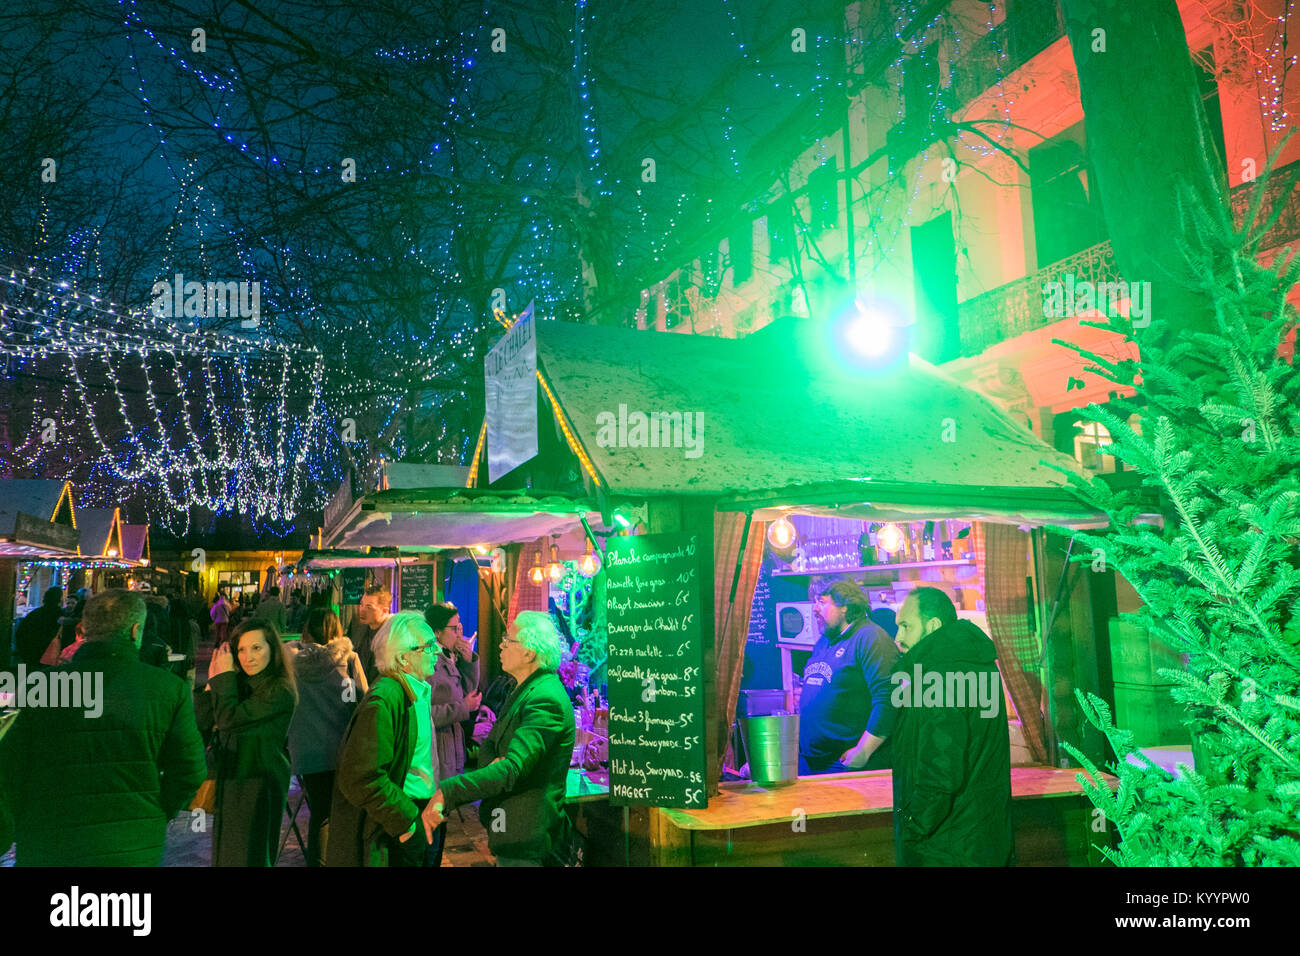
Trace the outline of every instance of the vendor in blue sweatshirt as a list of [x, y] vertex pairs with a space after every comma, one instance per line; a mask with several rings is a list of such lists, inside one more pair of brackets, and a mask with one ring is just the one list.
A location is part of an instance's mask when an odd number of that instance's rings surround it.
[[885, 769], [890, 767], [890, 750], [887, 739], [893, 728], [895, 715], [891, 702], [891, 673], [898, 658], [897, 649], [885, 632], [868, 618], [869, 601], [857, 584], [839, 580], [825, 589], [818, 597], [814, 609], [826, 627], [804, 668], [800, 704], [800, 774], [819, 774], [861, 769]]

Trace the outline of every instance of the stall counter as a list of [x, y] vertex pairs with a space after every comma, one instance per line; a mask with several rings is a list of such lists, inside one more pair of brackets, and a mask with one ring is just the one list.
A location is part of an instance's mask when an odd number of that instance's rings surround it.
[[[658, 865], [834, 865], [893, 866], [892, 772], [884, 770], [805, 777], [790, 786], [767, 789], [748, 783], [724, 784], [705, 810], [658, 810], [661, 819], [655, 857]], [[1111, 843], [1113, 835], [1096, 829], [1096, 815], [1076, 778], [1077, 770], [1040, 766], [1011, 768], [1017, 863], [1021, 865], [1096, 865], [1102, 861], [1097, 845]], [[1108, 785], [1115, 786], [1114, 778], [1106, 777]]]

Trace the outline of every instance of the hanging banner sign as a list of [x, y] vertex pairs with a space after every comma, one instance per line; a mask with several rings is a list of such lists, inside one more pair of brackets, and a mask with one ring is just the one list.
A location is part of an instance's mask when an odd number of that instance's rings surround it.
[[538, 454], [537, 414], [537, 359], [533, 302], [528, 306], [502, 339], [491, 349], [485, 360], [487, 446], [489, 482], [494, 482]]

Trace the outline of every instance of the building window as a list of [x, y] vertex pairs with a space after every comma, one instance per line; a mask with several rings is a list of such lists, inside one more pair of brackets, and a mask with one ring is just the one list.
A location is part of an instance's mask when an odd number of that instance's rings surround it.
[[1201, 99], [1204, 109], [1209, 141], [1217, 150], [1217, 169], [1226, 169], [1226, 146], [1213, 46], [1209, 45], [1193, 54], [1192, 58]]
[[808, 190], [812, 228], [817, 231], [835, 227], [838, 223], [838, 171], [833, 161], [812, 172], [808, 179]]
[[1029, 150], [1031, 191], [1038, 269], [1106, 240], [1107, 236], [1094, 175], [1086, 160], [1086, 143], [1084, 122], [1080, 122], [1057, 136]]
[[753, 244], [753, 221], [746, 221], [737, 231], [730, 236], [728, 244], [729, 257], [733, 273], [732, 277], [733, 287], [738, 287], [748, 280], [752, 274]]
[[222, 571], [218, 573], [218, 587], [225, 586], [228, 595], [237, 602], [241, 594], [254, 595], [260, 591], [260, 571]]
[[938, 61], [930, 46], [908, 59], [904, 67], [902, 89], [904, 112], [904, 121], [910, 125], [924, 126], [929, 125], [934, 114], [941, 104], [940, 73]]
[[769, 262], [774, 263], [791, 260], [794, 254], [793, 207], [788, 203], [780, 203], [771, 207], [766, 218], [767, 226]]
[[710, 252], [700, 258], [700, 270], [701, 282], [704, 287], [710, 289], [715, 287], [719, 279], [719, 256], [717, 252]]
[[1074, 437], [1074, 455], [1083, 468], [1093, 474], [1113, 473], [1117, 470], [1114, 455], [1100, 453], [1099, 448], [1113, 444], [1108, 429], [1103, 425], [1096, 422], [1080, 420], [1074, 422], [1073, 426], [1077, 431]]

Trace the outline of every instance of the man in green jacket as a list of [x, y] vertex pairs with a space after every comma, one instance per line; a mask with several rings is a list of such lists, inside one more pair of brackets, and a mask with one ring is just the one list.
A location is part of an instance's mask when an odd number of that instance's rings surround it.
[[442, 821], [445, 810], [480, 800], [479, 817], [489, 834], [489, 847], [499, 866], [540, 866], [558, 862], [565, 853], [569, 832], [564, 806], [567, 778], [576, 734], [571, 700], [555, 671], [560, 664], [563, 650], [559, 636], [548, 614], [530, 611], [518, 613], [500, 650], [502, 667], [519, 682], [480, 751], [480, 769], [443, 780], [422, 815], [428, 838]]
[[[31, 699], [0, 751], [0, 789], [5, 792], [14, 819], [18, 864], [45, 866], [157, 866], [161, 859], [167, 822], [189, 802], [206, 776], [204, 752], [188, 687], [178, 676], [140, 662], [138, 654], [146, 617], [145, 603], [132, 592], [114, 589], [94, 596], [85, 605], [81, 627], [86, 641], [68, 666], [27, 677], [29, 686], [39, 676], [50, 693], [38, 705]], [[74, 706], [65, 698], [74, 686], [82, 698]]]

